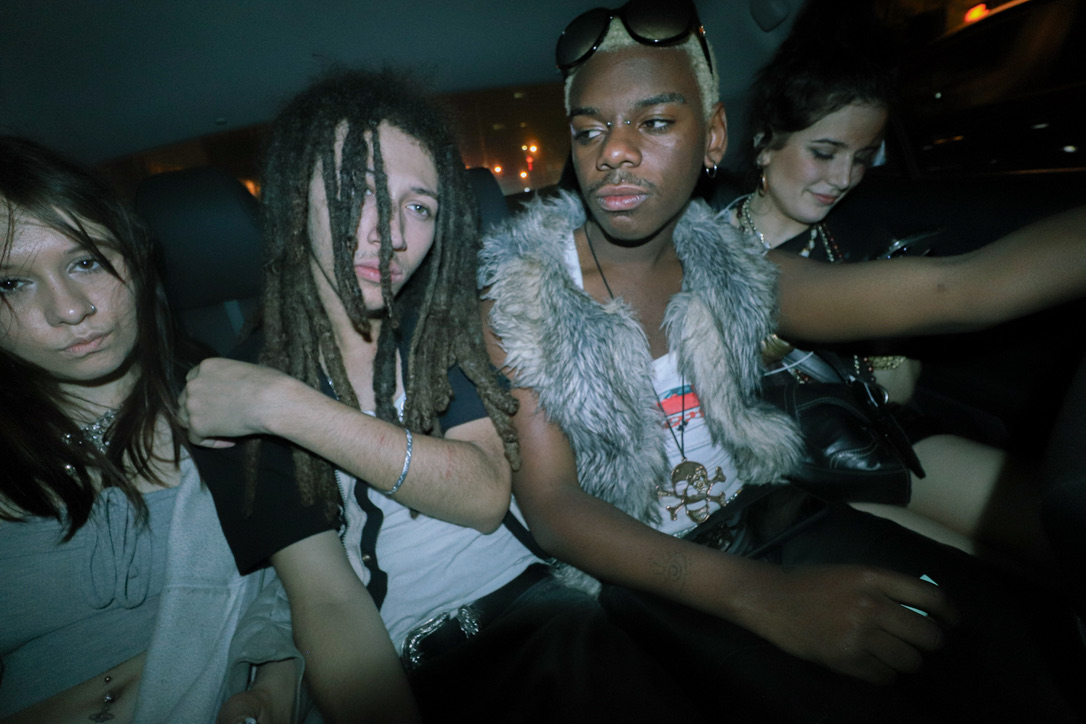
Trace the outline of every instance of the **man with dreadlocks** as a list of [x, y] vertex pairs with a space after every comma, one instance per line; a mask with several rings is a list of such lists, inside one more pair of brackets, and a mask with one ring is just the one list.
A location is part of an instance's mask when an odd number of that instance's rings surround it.
[[[182, 402], [182, 415], [194, 442], [221, 447], [224, 437], [261, 436], [259, 443], [201, 453], [219, 462], [219, 474], [208, 476], [239, 570], [249, 571], [271, 560], [289, 596], [299, 649], [307, 652], [307, 681], [325, 717], [341, 722], [365, 712], [386, 711], [397, 719], [414, 714], [399, 677], [390, 673], [388, 636], [373, 631], [375, 604], [412, 677], [422, 714], [439, 719], [569, 721], [598, 720], [615, 711], [615, 703], [595, 696], [601, 688], [643, 689], [647, 677], [664, 677], [587, 597], [549, 579], [545, 565], [518, 539], [513, 521], [504, 525], [517, 449], [509, 420], [516, 406], [486, 352], [474, 289], [477, 242], [474, 207], [457, 148], [440, 115], [398, 75], [348, 73], [331, 77], [294, 98], [273, 125], [264, 168], [263, 207], [267, 253], [262, 366], [229, 360], [208, 360], [192, 371]], [[631, 715], [645, 711], [646, 699], [628, 696]], [[485, 681], [489, 697], [462, 696]]]

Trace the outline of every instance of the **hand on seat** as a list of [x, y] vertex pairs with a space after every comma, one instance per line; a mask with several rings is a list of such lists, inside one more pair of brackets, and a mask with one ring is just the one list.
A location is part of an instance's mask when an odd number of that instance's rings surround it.
[[[759, 609], [757, 626], [752, 628], [784, 650], [798, 657], [823, 664], [836, 672], [878, 684], [890, 683], [901, 673], [913, 672], [921, 667], [923, 654], [940, 648], [944, 640], [944, 626], [953, 626], [958, 620], [957, 612], [937, 586], [892, 571], [858, 566], [832, 566], [783, 569], [766, 566], [767, 582], [751, 590]], [[928, 616], [906, 609], [906, 604], [926, 612]]]

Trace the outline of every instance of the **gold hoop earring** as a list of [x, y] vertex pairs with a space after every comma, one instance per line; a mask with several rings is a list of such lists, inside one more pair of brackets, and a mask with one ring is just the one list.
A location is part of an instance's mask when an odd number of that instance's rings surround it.
[[767, 178], [763, 167], [761, 171], [760, 180], [760, 184], [758, 190], [759, 196], [765, 196], [768, 190]]

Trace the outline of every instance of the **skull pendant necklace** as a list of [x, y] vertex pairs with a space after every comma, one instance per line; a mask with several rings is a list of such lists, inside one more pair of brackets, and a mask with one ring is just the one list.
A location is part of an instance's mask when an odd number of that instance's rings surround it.
[[[713, 496], [710, 492], [713, 485], [726, 480], [723, 471], [719, 468], [711, 479], [706, 468], [699, 462], [688, 460], [685, 455], [686, 402], [687, 387], [684, 373], [680, 392], [682, 399], [678, 436], [669, 422], [665, 423], [675, 443], [682, 460], [672, 469], [670, 480], [671, 484], [670, 489], [658, 488], [658, 497], [677, 497], [680, 501], [679, 505], [667, 507], [673, 520], [677, 519], [678, 510], [685, 507], [688, 516], [695, 522], [703, 522], [709, 515], [711, 501], [723, 504], [723, 495]], [[614, 296], [595, 251], [586, 222], [584, 227], [585, 237], [597, 271], [610, 298], [614, 300]], [[659, 396], [654, 389], [658, 405], [663, 409]], [[697, 507], [689, 507], [692, 502]]]

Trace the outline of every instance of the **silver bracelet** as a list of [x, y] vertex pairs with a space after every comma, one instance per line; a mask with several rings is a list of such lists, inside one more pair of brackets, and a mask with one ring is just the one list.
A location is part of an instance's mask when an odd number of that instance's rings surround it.
[[404, 482], [408, 473], [412, 456], [413, 446], [413, 439], [411, 431], [405, 428], [406, 438], [406, 450], [402, 469], [398, 479], [391, 489], [387, 491], [381, 491], [385, 495], [390, 497], [396, 493], [400, 489]]

